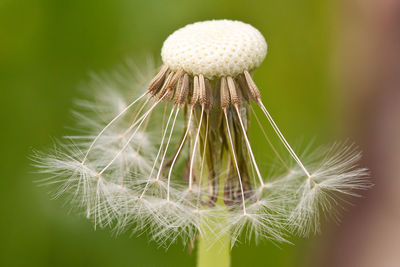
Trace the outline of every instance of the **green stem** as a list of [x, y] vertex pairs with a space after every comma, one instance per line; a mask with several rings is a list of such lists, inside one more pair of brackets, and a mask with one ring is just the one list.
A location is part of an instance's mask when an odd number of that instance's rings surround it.
[[215, 234], [205, 231], [200, 237], [198, 242], [197, 261], [197, 267], [230, 267], [230, 254], [231, 250], [230, 245], [230, 237], [229, 232], [225, 233], [224, 236], [221, 236], [218, 241], [215, 241]]
[[[197, 242], [197, 267], [229, 267], [231, 264], [231, 244], [230, 246], [231, 237], [230, 232], [225, 230], [228, 228], [224, 209], [221, 207], [226, 207], [223, 200], [224, 196], [224, 187], [228, 174], [219, 177], [219, 189], [217, 202], [215, 203], [217, 207], [221, 208], [221, 217], [202, 218], [203, 224], [202, 222], [203, 228]], [[203, 140], [203, 144], [210, 146], [208, 152], [209, 154], [206, 153], [207, 160], [207, 164], [203, 173], [202, 181], [206, 184], [203, 185], [207, 187], [207, 182], [210, 183], [209, 174], [210, 170], [214, 170], [215, 166], [214, 159], [210, 156], [216, 156], [212, 154], [214, 150], [218, 151], [218, 147], [222, 147], [220, 142], [214, 140], [215, 144], [213, 142], [211, 138], [207, 140]], [[223, 170], [227, 169], [229, 162], [229, 152], [223, 148], [221, 154], [221, 163], [217, 165]], [[199, 177], [202, 174], [198, 174]]]
[[[230, 232], [225, 230], [226, 226], [226, 219], [222, 213], [220, 218], [214, 217], [210, 219], [206, 218], [203, 219], [204, 223], [204, 228], [202, 232], [199, 236], [198, 244], [197, 259], [197, 267], [229, 267], [231, 262], [230, 256], [231, 252], [230, 240], [231, 240]], [[219, 184], [219, 195], [218, 199], [216, 203], [217, 206], [225, 206], [223, 199], [223, 190], [225, 181], [228, 177], [221, 177]], [[228, 165], [226, 154], [223, 158], [224, 165]], [[216, 232], [218, 236], [218, 240], [216, 240]], [[221, 227], [221, 229], [217, 228]]]

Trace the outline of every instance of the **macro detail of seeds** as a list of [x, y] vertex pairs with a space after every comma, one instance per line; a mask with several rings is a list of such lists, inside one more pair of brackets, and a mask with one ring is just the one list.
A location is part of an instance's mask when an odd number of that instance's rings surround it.
[[[138, 66], [136, 72], [121, 72], [102, 78], [94, 77], [92, 84], [95, 97], [93, 101], [78, 101], [77, 117], [79, 134], [65, 137], [67, 141], [57, 142], [52, 152], [36, 152], [35, 162], [41, 172], [48, 176], [42, 181], [56, 189], [54, 197], [64, 196], [98, 226], [110, 226], [118, 233], [123, 231], [146, 232], [163, 246], [179, 239], [188, 244], [204, 234], [210, 235], [217, 241], [221, 236], [230, 235], [231, 247], [241, 238], [267, 239], [285, 243], [290, 235], [308, 236], [319, 232], [321, 221], [325, 218], [337, 219], [340, 206], [370, 186], [367, 170], [358, 166], [361, 155], [356, 146], [348, 142], [339, 143], [300, 155], [287, 141], [262, 100], [262, 96], [252, 75], [267, 55], [267, 44], [261, 33], [252, 26], [238, 21], [215, 20], [190, 24], [174, 32], [164, 43], [161, 54], [163, 65], [158, 67]], [[248, 132], [250, 123], [253, 130], [265, 137], [265, 156], [255, 156]], [[276, 170], [264, 171], [264, 166], [272, 166], [273, 162], [278, 162]], [[281, 142], [277, 145], [270, 138], [276, 138]]]

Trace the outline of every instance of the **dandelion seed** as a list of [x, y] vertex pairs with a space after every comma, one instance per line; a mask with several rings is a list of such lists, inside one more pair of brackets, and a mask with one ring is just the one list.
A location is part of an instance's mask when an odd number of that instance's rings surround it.
[[[237, 21], [215, 20], [190, 24], [170, 35], [164, 43], [161, 53], [163, 64], [153, 78], [147, 77], [147, 88], [145, 92], [139, 90], [139, 97], [129, 102], [114, 89], [108, 97], [103, 97], [102, 103], [109, 103], [110, 108], [99, 108], [96, 103], [81, 102], [81, 106], [99, 111], [108, 122], [77, 113], [78, 118], [91, 127], [87, 135], [69, 136], [73, 146], [60, 146], [49, 156], [38, 152], [35, 162], [42, 172], [51, 176], [43, 182], [60, 185], [55, 197], [71, 193], [74, 203], [85, 209], [86, 215], [94, 220], [95, 225], [115, 227], [116, 233], [131, 227], [135, 232], [149, 231], [151, 236], [163, 246], [180, 239], [187, 243], [193, 243], [197, 235], [212, 235], [215, 242], [228, 234], [232, 247], [243, 233], [247, 239], [254, 238], [258, 240], [266, 239], [285, 243], [290, 232], [303, 236], [319, 232], [322, 217], [336, 216], [337, 205], [347, 196], [357, 196], [356, 190], [367, 189], [370, 185], [367, 180], [368, 170], [356, 166], [361, 155], [354, 146], [347, 144], [337, 144], [328, 150], [318, 150], [307, 159], [301, 159], [286, 139], [262, 101], [260, 93], [251, 75], [264, 59], [267, 52], [267, 43], [259, 31], [247, 24]], [[259, 164], [265, 162], [264, 158], [255, 156], [248, 133], [250, 113], [254, 115], [268, 146], [287, 172], [274, 177], [264, 174]], [[253, 108], [251, 102], [262, 111], [287, 154], [296, 164], [291, 165], [273, 144]], [[131, 81], [127, 79], [120, 87], [132, 87]], [[100, 89], [95, 95], [103, 94]]]

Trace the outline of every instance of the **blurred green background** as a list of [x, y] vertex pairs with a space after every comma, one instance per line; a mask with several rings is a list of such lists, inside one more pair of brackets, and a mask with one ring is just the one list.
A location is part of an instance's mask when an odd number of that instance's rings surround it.
[[[262, 91], [265, 102], [290, 141], [307, 140], [317, 135], [319, 143], [329, 139], [332, 131], [332, 120], [330, 87], [331, 17], [330, 1], [310, 0], [219, 1], [211, 0], [195, 1], [69, 0], [0, 0], [0, 70], [1, 166], [2, 174], [0, 192], [1, 221], [0, 266], [191, 266], [195, 264], [195, 254], [190, 256], [185, 248], [180, 245], [174, 245], [167, 251], [148, 241], [145, 236], [131, 236], [127, 233], [115, 238], [107, 229], [94, 231], [92, 223], [72, 212], [60, 201], [51, 200], [46, 188], [38, 187], [33, 181], [37, 178], [28, 158], [33, 149], [44, 149], [51, 145], [52, 137], [60, 137], [68, 133], [66, 126], [73, 125], [70, 110], [74, 99], [80, 96], [78, 88], [81, 83], [88, 80], [88, 73], [111, 70], [126, 59], [143, 58], [144, 53], [159, 57], [163, 40], [176, 29], [196, 21], [223, 18], [240, 20], [252, 24], [264, 34], [269, 45], [269, 53], [264, 63], [256, 73], [255, 78]], [[294, 240], [295, 244], [277, 246], [268, 242], [257, 244], [239, 244], [232, 252], [232, 266], [302, 266], [312, 252], [312, 241]], [[257, 142], [265, 142], [256, 134], [251, 134], [257, 155], [262, 155], [263, 151], [257, 148]]]

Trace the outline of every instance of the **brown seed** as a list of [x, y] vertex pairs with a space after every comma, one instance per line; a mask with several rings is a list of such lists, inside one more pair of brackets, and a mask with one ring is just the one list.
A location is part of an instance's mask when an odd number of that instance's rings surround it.
[[168, 86], [168, 89], [174, 88], [178, 81], [183, 75], [183, 73], [184, 73], [182, 68], [180, 68], [174, 75], [171, 80]]
[[207, 99], [205, 83], [204, 77], [201, 73], [199, 76], [199, 100], [200, 104], [204, 107], [206, 105]]
[[251, 76], [247, 70], [245, 70], [244, 73], [245, 78], [249, 89], [250, 95], [253, 99], [253, 100], [259, 104], [261, 102], [261, 98], [259, 90], [253, 80]]
[[169, 89], [168, 89], [166, 94], [165, 99], [168, 103], [169, 102], [174, 98], [174, 94], [176, 90], [177, 89], [171, 88]]
[[239, 86], [241, 90], [242, 95], [246, 102], [247, 103], [249, 103], [250, 99], [250, 95], [249, 97], [250, 92], [246, 81], [243, 75], [239, 75], [237, 79]]
[[226, 77], [229, 90], [231, 101], [234, 106], [238, 108], [241, 104], [241, 99], [237, 91], [237, 89], [234, 81], [232, 77], [228, 76]]
[[165, 65], [163, 65], [157, 75], [153, 78], [149, 84], [148, 90], [147, 92], [151, 95], [153, 96], [157, 94], [162, 86], [165, 79], [166, 75], [168, 71], [168, 67]]
[[201, 73], [199, 76], [199, 85], [200, 89], [199, 94], [199, 101], [202, 107], [207, 111], [209, 111], [211, 104], [211, 98], [210, 100], [211, 94], [211, 85], [210, 85], [208, 80], [204, 78], [204, 77]]
[[192, 98], [190, 104], [190, 105], [194, 106], [197, 102], [199, 98], [199, 93], [200, 87], [199, 82], [199, 78], [198, 76], [194, 76], [193, 85], [193, 91]]
[[207, 112], [210, 110], [213, 104], [213, 94], [211, 85], [208, 79], [205, 79], [206, 96], [207, 98], [207, 104], [205, 108]]
[[182, 107], [184, 104], [186, 102], [189, 90], [189, 78], [188, 74], [184, 74], [184, 75], [178, 82], [178, 83], [175, 96], [174, 104], [179, 107]]
[[159, 97], [158, 95], [159, 99], [163, 98], [166, 94], [171, 80], [174, 74], [174, 72], [170, 72], [165, 80], [165, 81], [161, 89], [160, 90]]
[[229, 106], [230, 102], [230, 98], [229, 91], [226, 78], [224, 77], [222, 77], [221, 80], [220, 90], [221, 100], [221, 108], [225, 111], [228, 106]]
[[187, 100], [189, 92], [189, 88], [190, 84], [189, 79], [189, 75], [187, 74], [185, 74], [183, 80], [182, 89], [181, 91], [182, 95], [181, 99], [182, 99], [180, 104], [183, 105]]
[[178, 105], [177, 102], [180, 96], [181, 89], [183, 81], [183, 77], [181, 77], [178, 81], [176, 86], [175, 93], [174, 101], [174, 105]]

